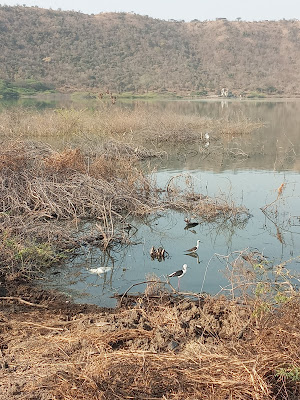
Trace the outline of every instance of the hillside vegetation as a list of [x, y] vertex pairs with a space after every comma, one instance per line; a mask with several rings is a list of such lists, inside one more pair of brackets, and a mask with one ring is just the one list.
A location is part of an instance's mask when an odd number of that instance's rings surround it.
[[296, 20], [249, 22], [220, 20], [203, 22], [196, 20], [190, 22], [161, 20], [129, 13], [103, 13], [96, 15], [87, 15], [79, 12], [46, 10], [35, 7], [17, 7], [0, 6], [0, 79], [16, 82], [28, 79], [33, 79], [63, 90], [87, 89], [92, 90], [109, 90], [117, 92], [145, 92], [149, 91], [186, 93], [195, 94], [218, 93], [223, 86], [237, 95], [244, 93], [259, 93], [281, 95], [300, 95], [300, 22]]

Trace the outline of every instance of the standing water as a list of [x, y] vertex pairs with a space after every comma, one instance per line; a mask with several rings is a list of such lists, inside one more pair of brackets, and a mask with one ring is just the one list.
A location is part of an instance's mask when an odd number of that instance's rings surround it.
[[[184, 220], [193, 216], [173, 211], [163, 212], [150, 216], [142, 224], [132, 219], [131, 224], [134, 228], [128, 232], [132, 244], [124, 248], [114, 248], [104, 253], [95, 247], [85, 246], [77, 257], [51, 277], [51, 286], [71, 295], [75, 301], [92, 303], [104, 306], [115, 306], [114, 293], [123, 293], [132, 285], [143, 281], [154, 274], [162, 279], [187, 264], [187, 271], [180, 281], [180, 289], [184, 291], [215, 294], [228, 285], [226, 274], [226, 256], [248, 249], [261, 252], [272, 266], [287, 261], [287, 267], [295, 273], [299, 273], [300, 235], [300, 101], [294, 100], [282, 101], [192, 101], [151, 103], [148, 107], [160, 107], [188, 114], [212, 118], [235, 119], [246, 117], [253, 121], [261, 121], [264, 125], [253, 133], [240, 136], [225, 135], [222, 139], [222, 150], [215, 131], [209, 131], [205, 146], [199, 144], [187, 145], [181, 148], [168, 149], [168, 157], [155, 161], [157, 183], [164, 188], [171, 179], [181, 185], [192, 180], [195, 191], [207, 196], [221, 198], [238, 206], [246, 206], [250, 215], [239, 220], [224, 220], [217, 222], [202, 222], [196, 219], [190, 228]], [[161, 262], [150, 257], [151, 246], [164, 248], [169, 255]], [[197, 252], [187, 254], [186, 250], [196, 245], [197, 240], [201, 240]], [[177, 278], [171, 278], [172, 283], [177, 287]], [[143, 285], [135, 287], [143, 291]]]

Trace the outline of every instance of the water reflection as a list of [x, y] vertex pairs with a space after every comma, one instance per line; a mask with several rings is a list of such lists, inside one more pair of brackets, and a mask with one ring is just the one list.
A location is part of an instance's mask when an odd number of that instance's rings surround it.
[[[207, 146], [200, 144], [187, 144], [182, 148], [168, 146], [168, 157], [152, 161], [157, 171], [156, 177], [159, 184], [164, 187], [172, 177], [185, 172], [191, 174], [194, 180], [195, 191], [213, 197], [224, 197], [238, 205], [244, 205], [252, 216], [233, 221], [228, 220], [209, 223], [199, 220], [191, 221], [191, 225], [187, 227], [186, 215], [173, 211], [149, 217], [142, 224], [137, 221], [130, 221], [137, 229], [132, 230], [130, 239], [134, 244], [123, 249], [117, 248], [105, 253], [99, 248], [88, 245], [82, 247], [80, 253], [64, 268], [58, 270], [56, 275], [51, 276], [52, 285], [73, 296], [76, 301], [96, 303], [100, 305], [113, 306], [116, 301], [110, 297], [116, 292], [123, 292], [134, 283], [144, 281], [147, 275], [155, 274], [163, 279], [175, 270], [180, 269], [184, 264], [188, 264], [187, 272], [180, 282], [181, 289], [186, 291], [218, 293], [226, 284], [224, 258], [216, 255], [225, 255], [248, 248], [256, 248], [266, 256], [273, 265], [292, 259], [288, 266], [294, 270], [300, 272], [299, 260], [295, 259], [300, 253], [300, 174], [300, 101], [227, 101], [167, 101], [146, 103], [149, 108], [160, 108], [177, 112], [214, 118], [237, 119], [241, 114], [254, 121], [261, 120], [265, 125], [250, 135], [217, 137], [217, 132], [210, 132]], [[163, 260], [151, 259], [149, 250], [153, 247], [166, 249], [169, 255]], [[195, 245], [198, 238], [200, 242], [198, 252], [186, 255], [185, 250]], [[139, 102], [118, 102], [117, 107], [139, 107]], [[284, 188], [278, 197], [278, 190], [283, 183]], [[100, 267], [99, 274], [90, 272]], [[98, 104], [94, 102], [90, 105], [96, 108]]]
[[227, 100], [223, 101], [181, 101], [150, 103], [146, 106], [151, 109], [159, 108], [185, 114], [198, 115], [208, 118], [222, 119], [226, 121], [239, 121], [246, 117], [252, 121], [260, 121], [265, 125], [251, 134], [243, 135], [224, 135], [220, 138], [219, 132], [209, 132], [210, 137], [207, 145], [203, 144], [183, 145], [179, 148], [168, 144], [162, 150], [168, 151], [169, 156], [167, 161], [162, 160], [159, 168], [171, 168], [181, 170], [188, 170], [203, 169], [218, 172], [228, 170], [251, 169], [283, 171], [288, 170], [300, 171], [299, 153], [300, 149], [300, 100], [274, 101], [255, 101], [237, 100], [233, 101]]
[[[201, 192], [206, 191], [211, 195], [219, 197], [230, 193], [231, 199], [237, 204], [244, 204], [250, 211], [252, 217], [239, 220], [226, 220], [209, 223], [200, 220], [190, 229], [186, 229], [185, 215], [174, 211], [150, 217], [142, 224], [137, 221], [131, 223], [137, 227], [130, 239], [135, 244], [124, 249], [114, 249], [107, 253], [103, 253], [98, 249], [91, 248], [86, 250], [63, 270], [65, 292], [71, 289], [74, 297], [74, 291], [85, 294], [74, 298], [78, 301], [85, 301], [108, 306], [115, 306], [115, 300], [110, 297], [113, 293], [126, 291], [132, 284], [144, 281], [146, 277], [155, 274], [163, 281], [167, 276], [187, 263], [188, 269], [180, 284], [183, 291], [218, 293], [222, 287], [227, 286], [225, 257], [229, 254], [247, 249], [257, 249], [267, 257], [272, 266], [292, 258], [300, 254], [299, 236], [300, 232], [300, 204], [299, 200], [300, 178], [299, 174], [276, 173], [268, 171], [242, 171], [236, 172], [228, 171], [219, 174], [196, 170], [190, 172], [198, 183], [196, 189]], [[156, 249], [160, 247], [168, 251], [168, 256], [164, 260], [152, 259], [149, 252], [154, 245]], [[175, 172], [171, 170], [157, 172], [158, 182], [163, 186]], [[91, 268], [98, 268], [102, 266], [111, 268], [106, 273], [95, 276], [87, 271]], [[296, 259], [289, 263], [288, 267], [300, 273], [300, 266]], [[185, 251], [196, 245], [197, 239], [201, 240], [197, 252], [189, 254]], [[277, 200], [278, 189], [283, 181], [286, 187]], [[268, 204], [268, 215], [261, 210]], [[65, 285], [67, 275], [71, 284]], [[74, 279], [74, 272], [78, 274], [78, 280]], [[58, 281], [62, 281], [61, 277], [57, 277]]]

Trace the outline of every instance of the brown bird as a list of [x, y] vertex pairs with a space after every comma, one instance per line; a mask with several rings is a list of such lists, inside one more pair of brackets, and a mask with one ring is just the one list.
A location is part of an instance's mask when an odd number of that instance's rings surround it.
[[156, 256], [157, 252], [154, 246], [153, 245], [150, 251], [150, 255], [153, 260]]

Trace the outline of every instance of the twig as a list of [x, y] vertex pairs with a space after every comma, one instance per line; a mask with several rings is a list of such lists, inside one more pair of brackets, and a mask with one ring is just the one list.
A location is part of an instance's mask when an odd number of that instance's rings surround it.
[[38, 327], [45, 329], [61, 331], [65, 331], [64, 330], [63, 328], [55, 327], [51, 327], [35, 323], [31, 322], [27, 322], [25, 321], [20, 323], [28, 325], [30, 325]]
[[19, 302], [24, 304], [41, 308], [47, 308], [47, 306], [39, 304], [32, 303], [25, 300], [19, 297], [11, 296], [3, 296], [5, 297], [0, 297], [0, 300], [15, 300], [19, 301]]
[[120, 300], [120, 305], [121, 305], [124, 298], [130, 290], [134, 287], [142, 284], [151, 283], [156, 283], [167, 284], [167, 282], [164, 282], [156, 280], [147, 280], [145, 281], [139, 282], [131, 285], [123, 294]]
[[175, 289], [171, 284], [171, 283], [167, 281], [151, 280], [147, 280], [145, 281], [139, 282], [131, 285], [123, 294], [120, 299], [120, 307], [124, 298], [131, 289], [136, 286], [143, 284], [153, 283], [157, 283], [165, 285], [169, 285], [173, 292], [173, 294], [176, 293], [180, 295], [187, 296], [195, 297], [199, 300], [203, 298], [203, 294], [201, 294], [190, 292], [180, 292]]

